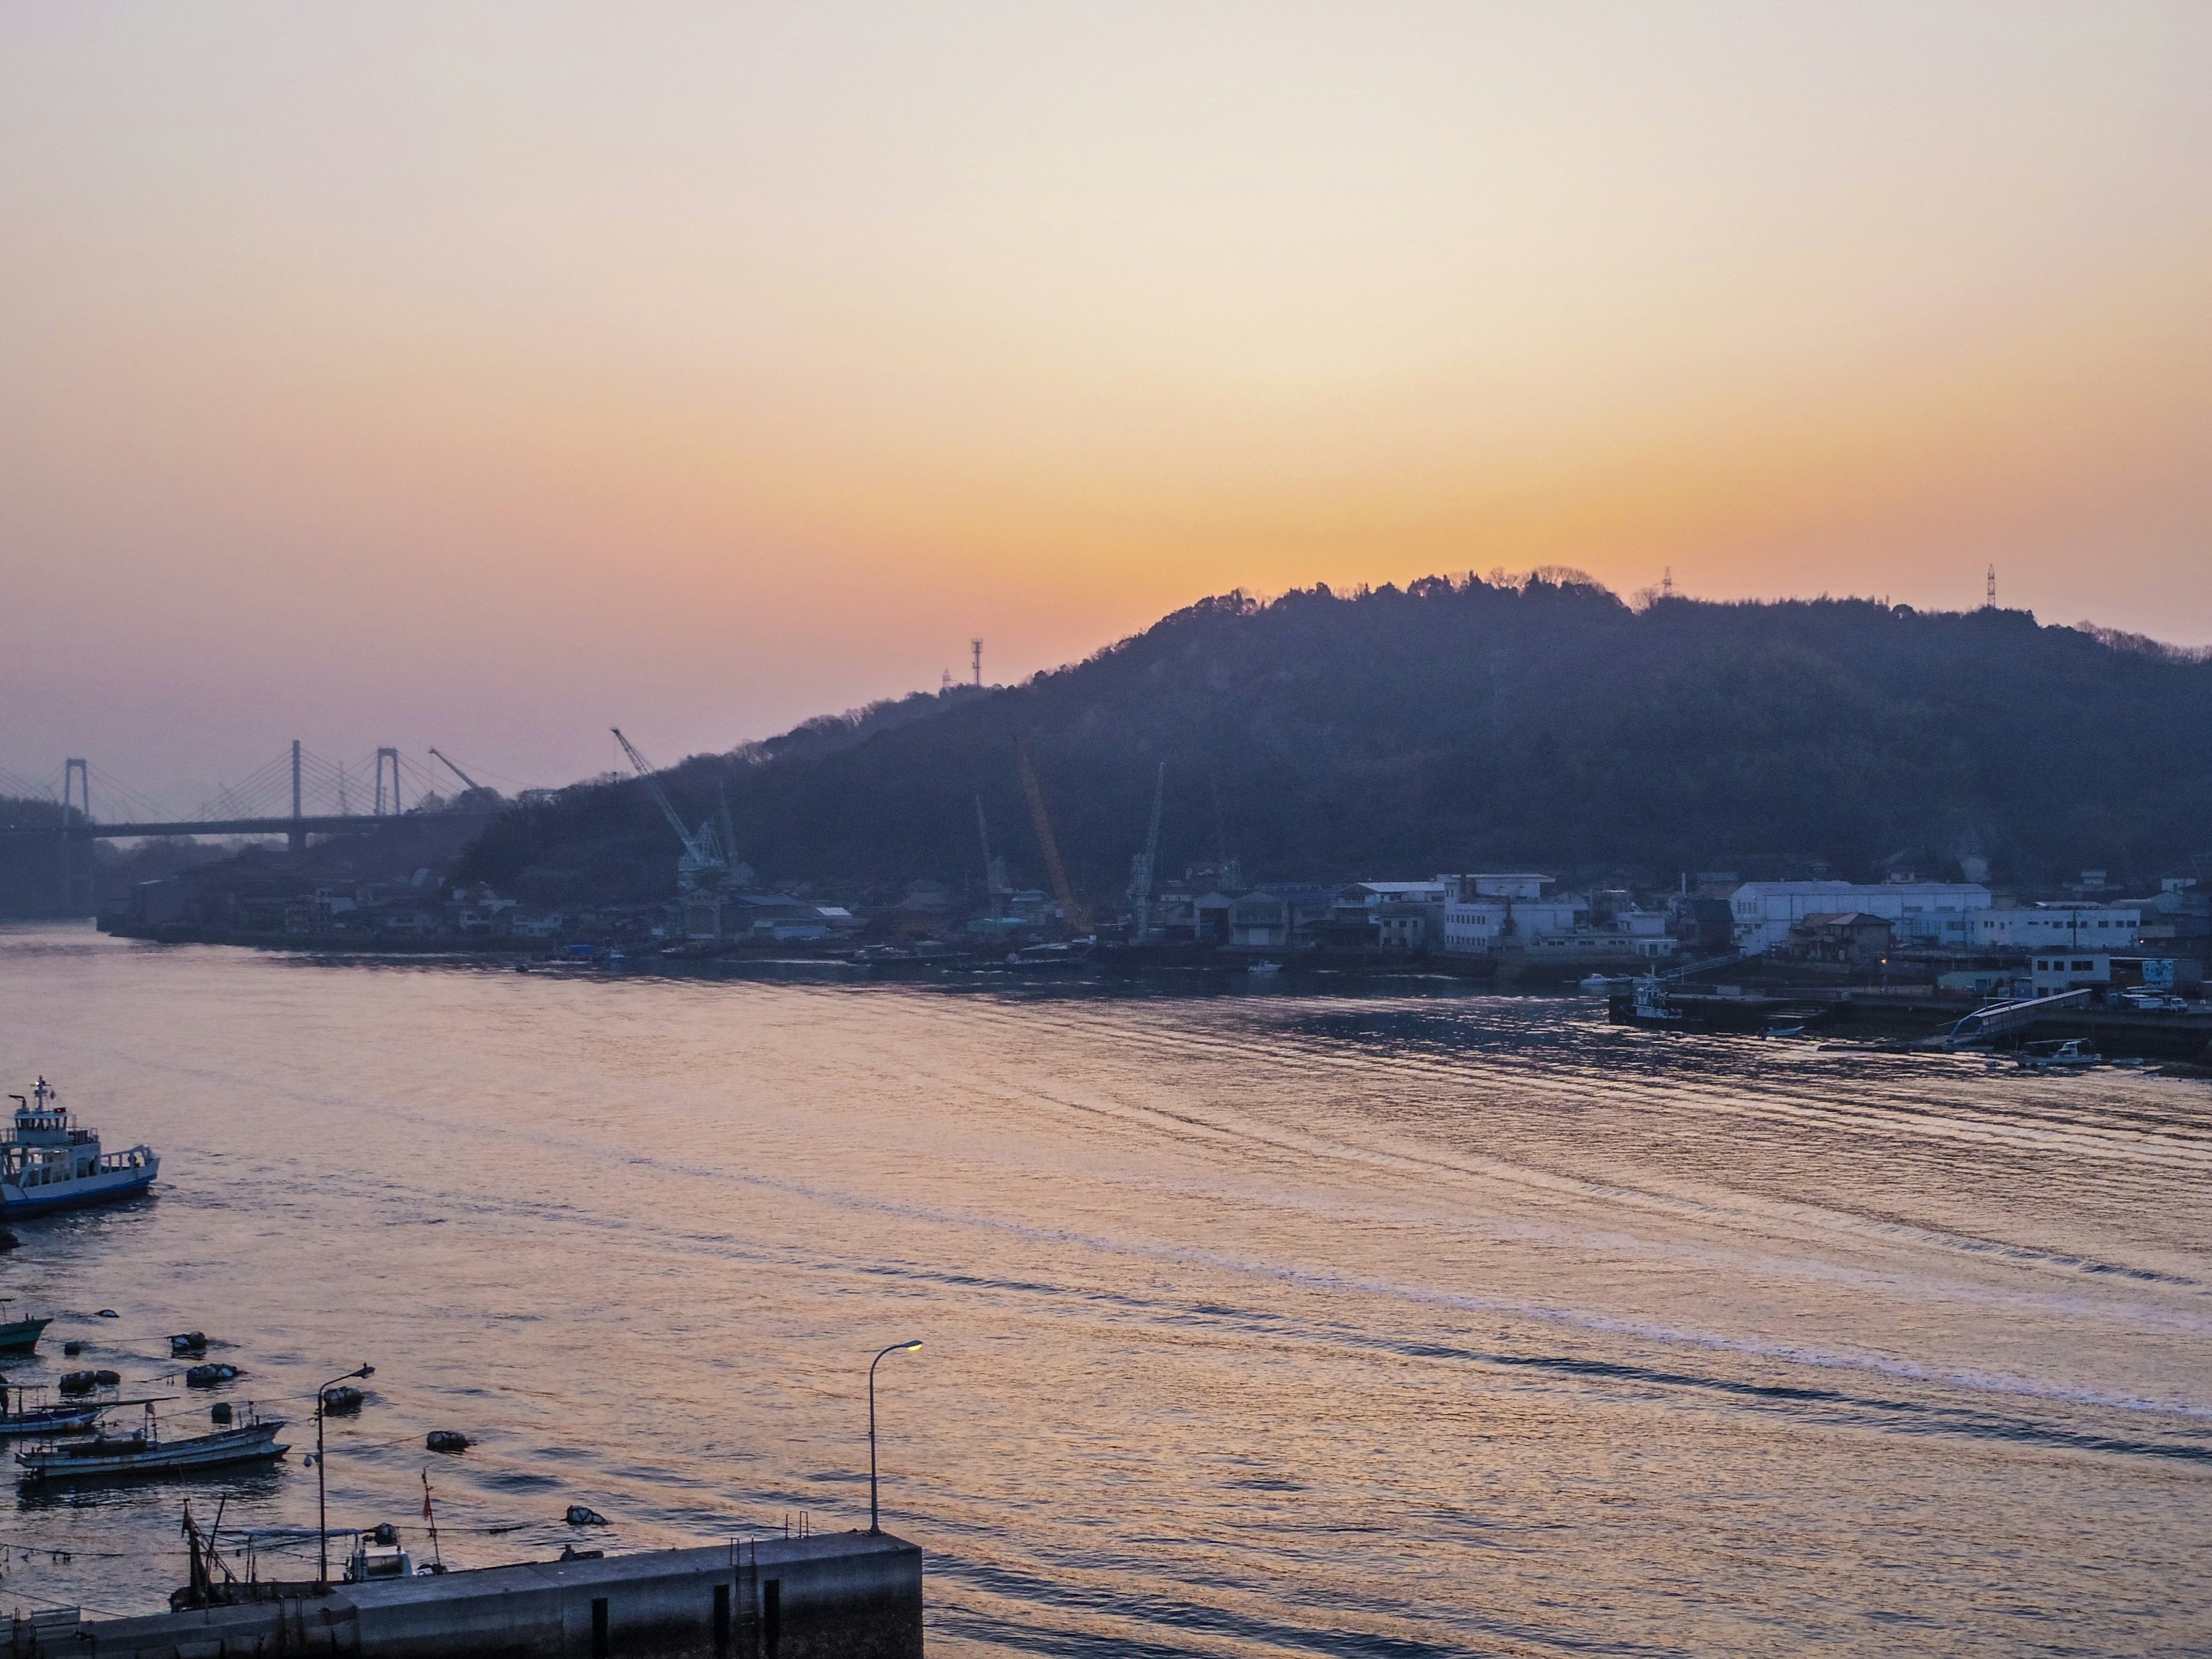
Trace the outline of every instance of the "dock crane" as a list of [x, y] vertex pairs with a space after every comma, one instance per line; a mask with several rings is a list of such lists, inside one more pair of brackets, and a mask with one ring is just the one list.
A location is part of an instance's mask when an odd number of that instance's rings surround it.
[[1076, 902], [1057, 844], [1040, 787], [1024, 744], [1017, 737], [1015, 749], [1022, 785], [1054, 892], [1071, 936], [1079, 936], [1091, 932], [1089, 921]]
[[1155, 870], [1164, 799], [1165, 766], [1163, 761], [1158, 768], [1155, 792], [1145, 851], [1133, 857], [1129, 893], [1133, 924], [1131, 943], [1147, 941], [1151, 932], [1151, 902], [1155, 882]]
[[659, 782], [650, 764], [618, 728], [610, 728], [684, 848], [678, 866], [678, 888], [686, 891], [715, 884], [728, 877], [730, 862], [711, 818], [703, 822], [696, 833], [686, 827]]

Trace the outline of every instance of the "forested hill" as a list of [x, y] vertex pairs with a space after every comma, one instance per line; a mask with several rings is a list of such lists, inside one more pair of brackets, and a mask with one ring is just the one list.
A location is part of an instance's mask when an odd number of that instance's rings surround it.
[[[1500, 584], [1437, 579], [1341, 597], [1319, 587], [1259, 605], [1238, 594], [1202, 601], [1084, 662], [1018, 686], [947, 702], [922, 695], [854, 722], [811, 722], [809, 739], [689, 761], [664, 776], [688, 819], [708, 817], [723, 784], [742, 853], [766, 881], [980, 882], [976, 797], [1018, 882], [1042, 884], [1042, 863], [1019, 787], [1014, 739], [1027, 742], [1078, 887], [1118, 891], [1144, 836], [1157, 763], [1168, 767], [1160, 868], [1237, 855], [1249, 878], [1332, 878], [1506, 866], [1639, 872], [1654, 879], [1768, 855], [1860, 877], [1901, 860], [1936, 874], [1980, 856], [1999, 878], [2048, 881], [2089, 866], [2143, 879], [2212, 847], [2212, 663], [2136, 637], [2038, 623], [2026, 612], [1920, 613], [1861, 600], [1722, 605], [1663, 597], [1638, 610], [1572, 574]], [[495, 823], [465, 856], [461, 874], [540, 898], [672, 891], [675, 839], [635, 785], [580, 787]]]

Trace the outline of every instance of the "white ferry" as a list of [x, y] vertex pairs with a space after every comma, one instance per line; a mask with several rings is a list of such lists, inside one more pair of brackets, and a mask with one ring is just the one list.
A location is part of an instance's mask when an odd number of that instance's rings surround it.
[[58, 1105], [57, 1094], [41, 1076], [30, 1097], [11, 1095], [16, 1104], [10, 1131], [0, 1141], [0, 1220], [125, 1200], [143, 1193], [158, 1174], [159, 1157], [143, 1144], [117, 1153], [103, 1153], [98, 1132], [80, 1127]]

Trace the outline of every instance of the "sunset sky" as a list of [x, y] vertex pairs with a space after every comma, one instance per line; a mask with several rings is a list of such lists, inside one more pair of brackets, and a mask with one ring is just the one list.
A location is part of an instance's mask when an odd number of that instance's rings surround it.
[[20, 0], [0, 9], [0, 768], [41, 777], [78, 754], [181, 810], [299, 738], [332, 759], [433, 743], [505, 782], [557, 783], [611, 765], [611, 723], [670, 761], [964, 671], [972, 633], [995, 680], [1074, 659], [1205, 593], [1569, 562], [1629, 594], [1661, 577], [1703, 597], [1865, 592], [1934, 608], [1974, 605], [1994, 560], [2004, 603], [2204, 644], [2212, 635], [2212, 15], [2208, 4], [1199, 4], [113, 6]]

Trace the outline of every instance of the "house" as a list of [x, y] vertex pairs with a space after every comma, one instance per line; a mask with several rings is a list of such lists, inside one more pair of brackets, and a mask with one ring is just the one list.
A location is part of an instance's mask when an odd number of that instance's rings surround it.
[[1410, 951], [1443, 947], [1444, 908], [1450, 885], [1449, 878], [1437, 877], [1427, 881], [1358, 882], [1340, 890], [1331, 908], [1332, 930], [1347, 943], [1377, 945], [1387, 950]]
[[1746, 954], [1759, 955], [1788, 944], [1791, 929], [1812, 915], [1857, 911], [1891, 921], [1895, 945], [1975, 949], [1976, 925], [1991, 907], [1991, 894], [1981, 884], [1911, 882], [1856, 884], [1838, 881], [1776, 881], [1743, 883], [1729, 896], [1736, 946]]
[[1284, 949], [1308, 943], [1315, 928], [1328, 920], [1339, 889], [1320, 884], [1277, 884], [1253, 890], [1234, 900], [1230, 915], [1231, 945], [1249, 948]]
[[1805, 960], [1861, 965], [1882, 960], [1893, 946], [1893, 926], [1888, 919], [1856, 910], [1809, 915], [1791, 928], [1785, 952]]

